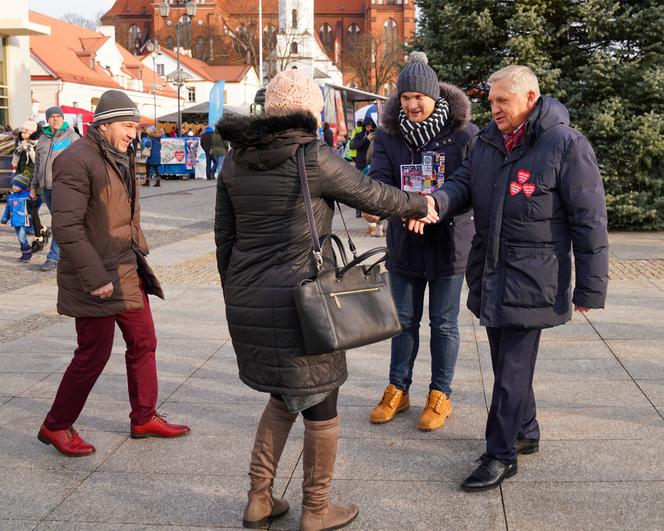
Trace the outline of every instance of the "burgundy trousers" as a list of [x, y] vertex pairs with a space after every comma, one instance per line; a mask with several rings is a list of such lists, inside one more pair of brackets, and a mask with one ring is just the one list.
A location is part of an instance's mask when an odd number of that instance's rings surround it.
[[70, 364], [64, 374], [51, 409], [43, 423], [48, 430], [61, 430], [70, 428], [78, 418], [93, 387], [108, 361], [111, 354], [116, 322], [122, 332], [126, 345], [125, 355], [131, 412], [130, 417], [133, 424], [144, 424], [155, 414], [158, 392], [158, 386], [155, 355], [157, 343], [154, 325], [147, 295], [143, 292], [144, 307], [105, 317], [75, 319], [78, 347]]

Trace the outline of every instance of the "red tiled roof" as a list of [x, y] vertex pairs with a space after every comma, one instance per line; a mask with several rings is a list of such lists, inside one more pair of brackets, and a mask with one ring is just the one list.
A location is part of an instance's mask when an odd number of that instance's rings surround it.
[[[48, 69], [63, 81], [119, 89], [123, 89], [112, 77], [109, 72], [95, 61], [94, 69], [91, 60], [95, 53], [110, 38], [100, 33], [59, 20], [30, 10], [28, 19], [32, 22], [51, 27], [51, 34], [47, 36], [33, 36], [30, 40], [31, 53]], [[123, 57], [124, 66], [123, 71], [135, 79], [144, 79], [144, 92], [150, 92], [150, 84], [155, 80], [155, 74], [141, 63], [138, 59], [117, 43], [116, 46]], [[168, 86], [157, 93], [165, 96], [176, 97], [176, 92]], [[156, 76], [157, 83], [165, 84], [164, 80]]]
[[[184, 54], [180, 54], [180, 64], [197, 74], [208, 81], [213, 81], [210, 73], [206, 70], [210, 67], [204, 61], [190, 57]], [[164, 47], [161, 48], [161, 52], [175, 59], [177, 53]]]
[[242, 81], [244, 77], [251, 67], [247, 65], [232, 65], [230, 66], [208, 66], [207, 69], [215, 82], [221, 80], [229, 82], [238, 82]]
[[[208, 81], [213, 82], [221, 80], [232, 82], [240, 82], [244, 77], [251, 67], [246, 65], [211, 66], [201, 60], [190, 57], [188, 55], [180, 54], [180, 61], [182, 65]], [[174, 59], [176, 58], [176, 52], [170, 50], [162, 47], [161, 51]]]

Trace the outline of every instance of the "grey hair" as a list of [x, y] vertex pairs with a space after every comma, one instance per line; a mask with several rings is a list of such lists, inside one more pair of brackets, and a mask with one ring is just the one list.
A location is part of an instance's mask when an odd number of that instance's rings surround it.
[[529, 67], [521, 65], [510, 65], [493, 73], [489, 78], [489, 83], [491, 83], [505, 79], [511, 79], [512, 83], [512, 91], [516, 94], [525, 94], [530, 91], [533, 90], [538, 98], [540, 94], [538, 79], [535, 74]]

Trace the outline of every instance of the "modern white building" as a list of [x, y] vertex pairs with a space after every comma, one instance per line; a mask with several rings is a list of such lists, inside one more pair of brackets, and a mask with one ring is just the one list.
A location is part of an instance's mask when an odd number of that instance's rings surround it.
[[48, 26], [39, 24], [29, 20], [27, 0], [14, 0], [2, 2], [0, 13], [0, 125], [10, 124], [14, 127], [19, 126], [32, 115], [32, 100], [30, 90], [30, 36], [47, 35], [51, 32]]
[[343, 75], [327, 54], [318, 36], [318, 32], [314, 26], [314, 2], [310, 0], [279, 0], [279, 26], [277, 34], [277, 44], [267, 61], [267, 68], [275, 73], [289, 69], [296, 68], [306, 74], [311, 76], [320, 84], [331, 83], [339, 85], [343, 85]]
[[[257, 73], [253, 67], [246, 65], [222, 66], [211, 66], [203, 61], [190, 57], [190, 50], [180, 49], [180, 67], [186, 80], [181, 88], [182, 109], [210, 101], [210, 92], [215, 83], [221, 80], [225, 81], [224, 94], [224, 104], [248, 110], [260, 85]], [[155, 58], [148, 54], [141, 59], [142, 63], [152, 69], [154, 63], [154, 68], [159, 75], [171, 81], [177, 71], [177, 53], [163, 47]], [[170, 83], [171, 87], [176, 90], [176, 84]]]
[[50, 35], [32, 37], [30, 44], [30, 61], [26, 61], [31, 73], [32, 96], [41, 111], [53, 105], [67, 105], [93, 112], [100, 97], [107, 89], [123, 90], [135, 103], [146, 120], [177, 110], [177, 96], [175, 91], [159, 76], [115, 41], [115, 27], [103, 26], [93, 31], [30, 11], [30, 22], [51, 28]]

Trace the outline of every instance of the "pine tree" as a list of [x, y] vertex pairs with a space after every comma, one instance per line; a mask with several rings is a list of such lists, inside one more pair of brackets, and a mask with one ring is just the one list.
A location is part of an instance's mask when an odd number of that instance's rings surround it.
[[481, 125], [490, 119], [486, 81], [492, 72], [508, 64], [527, 64], [538, 76], [542, 93], [558, 98], [568, 107], [573, 125], [587, 136], [593, 145], [604, 176], [610, 225], [615, 228], [648, 229], [664, 229], [664, 42], [664, 5], [655, 0], [622, 2], [607, 0], [534, 0], [527, 2], [501, 1], [446, 1], [442, 8], [439, 0], [417, 0], [421, 13], [420, 29], [412, 46], [425, 52], [441, 78], [464, 88], [475, 103], [473, 117]]

